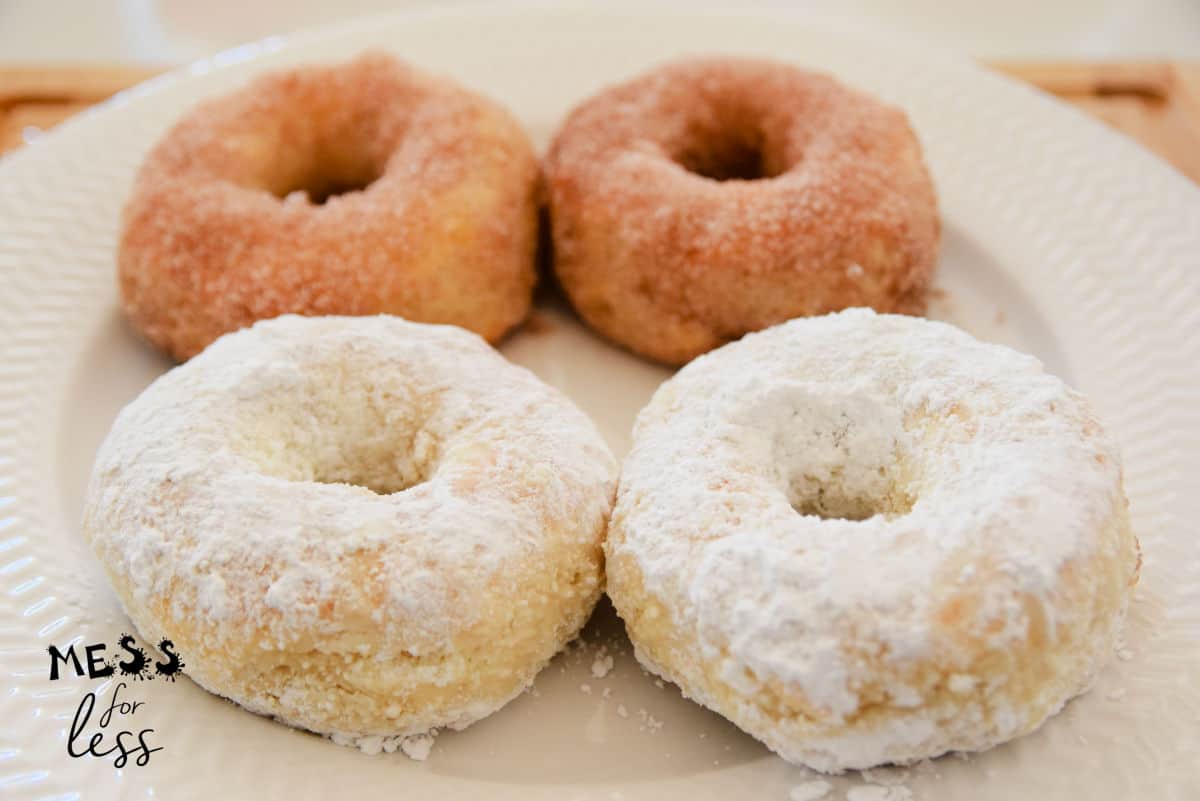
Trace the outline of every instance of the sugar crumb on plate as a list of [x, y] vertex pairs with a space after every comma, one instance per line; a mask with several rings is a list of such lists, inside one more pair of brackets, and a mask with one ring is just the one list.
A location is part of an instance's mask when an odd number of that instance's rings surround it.
[[912, 794], [907, 787], [896, 785], [892, 786], [872, 785], [863, 785], [849, 789], [846, 794], [847, 801], [911, 801]]
[[790, 790], [788, 797], [789, 801], [818, 801], [828, 795], [833, 789], [831, 784], [825, 781], [818, 780], [807, 782], [793, 786]]
[[605, 678], [612, 670], [614, 666], [614, 660], [611, 655], [601, 652], [594, 660], [591, 666], [591, 673], [594, 678], [599, 679]]

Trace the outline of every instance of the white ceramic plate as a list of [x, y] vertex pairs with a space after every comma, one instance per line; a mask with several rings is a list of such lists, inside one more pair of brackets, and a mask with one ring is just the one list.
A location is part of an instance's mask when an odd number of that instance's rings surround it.
[[[530, 693], [464, 733], [442, 735], [423, 764], [395, 754], [371, 758], [247, 713], [185, 682], [139, 681], [121, 692], [144, 705], [108, 728], [151, 729], [157, 751], [145, 767], [67, 754], [67, 730], [86, 691], [111, 699], [112, 681], [48, 678], [47, 646], [114, 641], [129, 625], [78, 533], [81, 496], [95, 449], [117, 411], [168, 365], [134, 338], [117, 312], [113, 252], [121, 206], [139, 158], [170, 122], [200, 98], [240, 85], [253, 73], [285, 64], [348, 57], [367, 47], [384, 48], [485, 91], [513, 108], [541, 145], [569, 107], [598, 87], [679, 52], [715, 51], [765, 55], [820, 68], [904, 106], [920, 134], [940, 192], [946, 230], [936, 314], [981, 336], [1030, 351], [1090, 396], [1124, 449], [1135, 522], [1146, 560], [1124, 650], [1089, 693], [1031, 736], [982, 755], [835, 779], [835, 797], [868, 783], [899, 783], [916, 798], [1195, 798], [1200, 796], [1200, 541], [1193, 526], [1200, 517], [1200, 411], [1200, 191], [1142, 150], [1040, 95], [956, 60], [825, 30], [788, 16], [630, 14], [529, 8], [518, 12], [466, 9], [387, 17], [239, 49], [152, 82], [69, 124], [0, 164], [0, 789], [5, 797], [106, 799], [156, 797], [632, 799], [788, 798], [790, 788], [814, 778], [638, 670], [612, 612], [601, 610], [583, 645], [555, 661]], [[515, 336], [503, 351], [567, 393], [595, 418], [617, 451], [625, 453], [632, 417], [666, 373], [600, 342], [552, 303], [540, 312], [548, 324]], [[601, 644], [617, 657], [614, 671], [602, 679], [589, 673]]]

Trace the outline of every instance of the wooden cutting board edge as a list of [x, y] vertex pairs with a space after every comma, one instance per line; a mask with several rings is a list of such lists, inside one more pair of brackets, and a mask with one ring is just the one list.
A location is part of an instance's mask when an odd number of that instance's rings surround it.
[[[995, 61], [986, 66], [1059, 97], [1140, 142], [1200, 184], [1200, 62], [1140, 62]], [[68, 65], [0, 64], [0, 155], [35, 139], [39, 133], [73, 114], [139, 82], [159, 74], [164, 68], [124, 65]]]

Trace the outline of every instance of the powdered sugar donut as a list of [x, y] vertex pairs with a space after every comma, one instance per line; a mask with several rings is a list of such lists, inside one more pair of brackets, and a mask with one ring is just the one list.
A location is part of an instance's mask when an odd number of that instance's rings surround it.
[[374, 52], [344, 64], [301, 67], [266, 75], [230, 95], [205, 101], [183, 117], [150, 153], [140, 170], [125, 211], [118, 258], [123, 306], [134, 327], [148, 340], [178, 360], [191, 357], [219, 335], [283, 313], [318, 315], [390, 313], [415, 321], [461, 325], [495, 342], [527, 315], [534, 283], [538, 220], [539, 165], [531, 144], [515, 118], [497, 104], [446, 79], [428, 75], [387, 55]]
[[599, 332], [639, 354], [675, 365], [747, 333], [793, 318], [863, 305], [887, 312], [922, 313], [936, 261], [940, 231], [935, 193], [918, 143], [903, 112], [824, 76], [779, 63], [735, 58], [699, 58], [672, 63], [597, 94], [573, 111], [555, 138], [546, 161], [556, 274], [580, 315]]
[[285, 316], [221, 338], [197, 357], [160, 378], [120, 414], [98, 455], [85, 504], [83, 529], [133, 622], [148, 641], [170, 638], [184, 656], [187, 674], [207, 689], [291, 725], [358, 742], [370, 751], [397, 744], [392, 738], [442, 726], [463, 727], [493, 712], [519, 692], [584, 623], [602, 589], [602, 542], [616, 479], [616, 463], [590, 421], [565, 398], [461, 328], [413, 324], [393, 317], [315, 318]]
[[975, 340], [948, 324], [852, 309], [825, 317], [796, 320], [745, 338], [694, 361], [663, 385], [638, 418], [633, 449], [625, 463], [606, 546], [608, 590], [645, 667], [678, 683], [687, 695], [724, 715], [789, 760], [825, 771], [909, 762], [954, 750], [979, 750], [1033, 730], [1088, 684], [1112, 651], [1139, 566], [1138, 544], [1130, 530], [1119, 456], [1083, 398], [1043, 370], [1037, 359]]

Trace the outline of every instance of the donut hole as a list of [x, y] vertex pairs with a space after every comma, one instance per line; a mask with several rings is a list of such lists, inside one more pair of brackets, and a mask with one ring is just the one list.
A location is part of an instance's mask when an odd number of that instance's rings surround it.
[[441, 439], [433, 434], [426, 403], [407, 383], [403, 374], [391, 375], [379, 384], [368, 376], [340, 370], [316, 371], [296, 387], [296, 395], [289, 399], [273, 394], [254, 398], [243, 419], [248, 423], [232, 441], [240, 452], [255, 462], [262, 473], [288, 481], [354, 486], [382, 496], [404, 492], [431, 480], [441, 459]]
[[782, 174], [787, 168], [783, 161], [767, 141], [761, 131], [746, 125], [723, 126], [717, 130], [691, 132], [672, 154], [672, 159], [686, 170], [701, 177], [720, 182], [766, 180]]
[[307, 458], [301, 468], [301, 479], [326, 484], [350, 485], [366, 489], [378, 495], [391, 495], [417, 487], [433, 477], [440, 455], [440, 442], [426, 428], [420, 416], [405, 412], [413, 408], [403, 401], [387, 394], [374, 402], [366, 395], [334, 405], [326, 420], [319, 420], [301, 456]]
[[353, 447], [347, 452], [339, 453], [328, 461], [321, 461], [314, 464], [311, 479], [315, 483], [350, 485], [366, 489], [377, 495], [392, 495], [418, 486], [428, 480], [433, 471], [429, 465], [414, 464], [411, 460], [382, 448]]
[[811, 394], [806, 388], [787, 388], [773, 401], [772, 419], [783, 422], [775, 432], [773, 449], [781, 488], [792, 508], [800, 515], [859, 522], [878, 516], [893, 518], [909, 513], [914, 503], [908, 455], [908, 438], [898, 413], [870, 394], [852, 394], [841, 397]]
[[292, 175], [272, 189], [273, 194], [282, 200], [301, 192], [312, 205], [322, 205], [332, 198], [365, 190], [382, 175], [382, 171], [367, 161], [317, 161]]
[[[836, 475], [821, 480], [807, 476], [791, 485], [789, 489], [789, 502], [798, 514], [832, 520], [864, 521], [877, 516], [888, 518], [898, 517], [911, 511], [913, 500], [908, 494], [893, 484], [877, 487], [855, 486], [853, 482], [844, 481], [844, 476]], [[881, 475], [886, 481], [887, 475], [885, 470]]]

